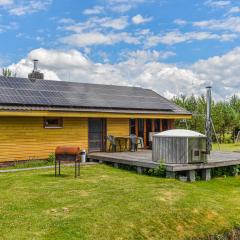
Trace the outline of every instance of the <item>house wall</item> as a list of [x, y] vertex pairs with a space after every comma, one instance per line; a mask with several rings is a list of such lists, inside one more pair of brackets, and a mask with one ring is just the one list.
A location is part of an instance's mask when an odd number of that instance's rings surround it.
[[[57, 129], [47, 129], [43, 127], [43, 117], [0, 117], [0, 162], [35, 159], [43, 159], [48, 158], [49, 155], [55, 151], [56, 146], [63, 145], [76, 145], [83, 149], [88, 150], [88, 118], [63, 118], [63, 128]], [[129, 119], [121, 119], [111, 118], [107, 120], [107, 135], [124, 136], [129, 135]]]
[[119, 119], [118, 119], [111, 118], [107, 119], [107, 135], [120, 136], [128, 136], [129, 134], [129, 119], [123, 119], [119, 118]]
[[36, 159], [43, 159], [48, 157], [50, 153], [53, 153], [57, 145], [77, 145], [81, 148], [87, 149], [88, 145], [88, 125], [87, 118], [64, 118], [64, 127], [61, 129], [45, 129], [43, 126], [43, 118], [39, 117], [0, 117], [0, 162], [21, 160]]
[[[0, 119], [0, 162], [24, 160], [37, 159], [44, 159], [48, 158], [49, 154], [54, 153], [56, 146], [63, 145], [76, 145], [83, 149], [88, 150], [88, 118], [69, 117], [63, 118], [63, 128], [53, 129], [47, 129], [43, 127], [43, 117], [6, 117], [2, 116]], [[106, 134], [116, 136], [128, 136], [130, 131], [129, 126], [129, 118], [107, 118], [107, 128]]]

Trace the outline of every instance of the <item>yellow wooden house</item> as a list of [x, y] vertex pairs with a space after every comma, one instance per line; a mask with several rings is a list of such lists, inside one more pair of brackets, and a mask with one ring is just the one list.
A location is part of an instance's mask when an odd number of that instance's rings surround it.
[[60, 145], [76, 145], [90, 152], [97, 151], [107, 151], [106, 135], [121, 136], [128, 136], [133, 133], [144, 139], [145, 148], [149, 146], [149, 132], [158, 132], [173, 128], [175, 119], [184, 119], [191, 118], [191, 114], [183, 109], [164, 98], [155, 92], [151, 90], [136, 87], [90, 84], [71, 82], [40, 80], [36, 80], [24, 78], [12, 78], [0, 77], [0, 162], [21, 160], [40, 159], [48, 158], [49, 154], [53, 153], [56, 147]]

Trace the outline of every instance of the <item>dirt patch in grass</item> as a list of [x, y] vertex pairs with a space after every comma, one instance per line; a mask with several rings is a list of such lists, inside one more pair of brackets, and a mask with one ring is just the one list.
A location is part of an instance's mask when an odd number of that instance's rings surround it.
[[234, 229], [234, 230], [221, 234], [211, 235], [205, 238], [200, 238], [202, 239], [197, 238], [193, 240], [239, 240], [240, 238], [240, 229]]

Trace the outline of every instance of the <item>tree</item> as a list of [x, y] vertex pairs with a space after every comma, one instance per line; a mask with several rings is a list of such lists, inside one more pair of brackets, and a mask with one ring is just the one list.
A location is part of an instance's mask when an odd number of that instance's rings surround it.
[[[216, 133], [218, 137], [221, 142], [226, 142], [233, 141], [237, 133], [240, 129], [240, 98], [235, 95], [228, 101], [224, 101], [212, 102], [212, 119], [215, 127]], [[185, 96], [181, 96], [173, 99], [173, 102], [191, 112], [192, 114], [192, 119], [187, 120], [187, 125], [189, 129], [197, 131], [205, 134], [206, 103], [206, 99], [205, 96], [196, 97], [194, 96], [187, 97]], [[186, 125], [183, 125], [181, 121], [176, 121], [176, 128], [186, 128]], [[213, 140], [216, 141], [214, 134], [213, 136]]]
[[2, 70], [2, 75], [5, 77], [11, 77], [12, 75], [12, 71], [10, 69], [4, 68]]

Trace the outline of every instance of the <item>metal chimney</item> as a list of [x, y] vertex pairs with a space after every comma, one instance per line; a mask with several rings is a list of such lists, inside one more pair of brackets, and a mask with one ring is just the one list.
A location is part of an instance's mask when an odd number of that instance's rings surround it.
[[40, 62], [36, 59], [34, 59], [33, 62], [34, 65], [32, 73], [29, 73], [28, 76], [29, 79], [35, 81], [37, 79], [44, 79], [44, 74], [39, 71], [38, 68], [38, 62]]
[[206, 154], [210, 154], [210, 153], [212, 149], [212, 130], [211, 113], [211, 105], [212, 101], [211, 90], [211, 86], [207, 86], [209, 87], [206, 87], [207, 91], [206, 100], [206, 121], [205, 128], [206, 126], [205, 132], [207, 137], [206, 148]]
[[38, 60], [36, 59], [33, 60], [34, 66], [34, 67], [33, 71], [35, 71], [33, 72], [38, 71]]

